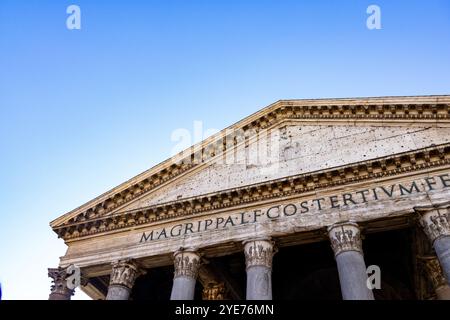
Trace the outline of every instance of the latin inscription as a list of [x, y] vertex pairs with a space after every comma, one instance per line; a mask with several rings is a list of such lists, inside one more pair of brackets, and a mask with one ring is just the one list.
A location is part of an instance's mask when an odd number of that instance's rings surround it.
[[274, 220], [284, 217], [290, 217], [307, 213], [313, 210], [319, 211], [326, 210], [336, 210], [343, 208], [380, 200], [411, 195], [418, 193], [441, 189], [450, 188], [450, 174], [446, 174], [427, 178], [406, 184], [395, 184], [388, 186], [383, 186], [346, 193], [281, 205], [276, 205], [264, 210], [257, 210], [240, 212], [223, 217], [223, 216], [196, 221], [177, 224], [172, 226], [143, 233], [140, 239], [140, 243], [177, 237], [214, 230], [230, 228], [241, 225], [257, 223], [264, 219]]

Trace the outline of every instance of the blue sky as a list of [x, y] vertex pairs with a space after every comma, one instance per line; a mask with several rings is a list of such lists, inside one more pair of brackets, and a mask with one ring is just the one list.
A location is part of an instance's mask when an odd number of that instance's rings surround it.
[[[279, 99], [438, 94], [450, 94], [450, 3], [446, 1], [328, 1], [254, 0], [198, 1], [194, 0], [128, 1], [44, 1], [1, 0], [0, 5], [0, 275], [4, 299], [47, 299], [50, 288], [45, 268], [57, 266], [59, 257], [65, 254], [65, 245], [51, 230], [48, 223], [55, 218], [169, 157], [176, 142], [171, 141], [171, 133], [180, 127], [193, 131], [194, 121], [202, 121], [204, 127], [221, 129]], [[382, 30], [370, 30], [366, 27], [367, 7], [376, 3], [381, 9]], [[81, 30], [68, 30], [66, 9], [71, 3], [81, 7]], [[83, 299], [84, 295], [78, 292], [74, 298]]]

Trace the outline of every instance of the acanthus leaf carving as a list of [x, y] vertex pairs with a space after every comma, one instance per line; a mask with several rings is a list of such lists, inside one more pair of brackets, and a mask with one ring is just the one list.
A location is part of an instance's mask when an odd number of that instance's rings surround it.
[[146, 272], [141, 268], [139, 266], [135, 261], [130, 259], [122, 260], [113, 263], [112, 273], [110, 277], [110, 285], [123, 286], [130, 289], [132, 288], [136, 279], [141, 275]]
[[256, 240], [249, 240], [244, 242], [244, 251], [246, 264], [246, 268], [254, 266], [263, 266], [267, 267], [271, 269], [272, 267], [272, 263], [273, 257], [276, 252], [273, 242], [269, 239]]
[[175, 268], [174, 277], [175, 278], [183, 276], [191, 278], [196, 279], [198, 275], [199, 268], [201, 264], [201, 258], [199, 254], [194, 251], [189, 251], [181, 250], [174, 253], [174, 264]]
[[357, 224], [353, 222], [345, 222], [330, 226], [328, 229], [331, 245], [336, 256], [341, 253], [347, 251], [355, 251], [362, 252], [362, 245], [361, 234], [359, 228]]

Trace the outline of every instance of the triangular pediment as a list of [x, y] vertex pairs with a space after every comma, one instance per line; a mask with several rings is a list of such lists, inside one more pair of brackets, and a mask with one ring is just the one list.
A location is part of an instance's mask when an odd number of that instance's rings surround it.
[[384, 126], [373, 124], [337, 124], [331, 125], [309, 124], [302, 121], [282, 121], [267, 134], [261, 133], [247, 144], [230, 150], [222, 156], [217, 157], [185, 175], [135, 201], [123, 207], [121, 211], [133, 210], [175, 201], [198, 197], [204, 195], [280, 179], [287, 177], [339, 167], [398, 154], [428, 147], [434, 143], [443, 144], [450, 142], [450, 127], [442, 127], [438, 128], [418, 126], [414, 127], [390, 125]]
[[227, 190], [253, 185], [306, 173], [324, 170], [386, 157], [429, 147], [434, 144], [446, 144], [450, 142], [450, 96], [414, 97], [280, 101], [245, 119], [134, 178], [52, 222], [51, 226], [55, 229], [127, 211], [180, 201]]

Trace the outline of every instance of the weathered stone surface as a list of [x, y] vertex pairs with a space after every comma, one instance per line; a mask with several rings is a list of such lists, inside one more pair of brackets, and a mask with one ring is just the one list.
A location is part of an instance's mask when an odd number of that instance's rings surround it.
[[450, 284], [450, 202], [436, 203], [430, 206], [416, 207], [415, 209], [420, 216], [420, 223], [434, 248], [439, 261], [448, 284]]
[[338, 269], [341, 288], [342, 296], [344, 300], [375, 300], [372, 291], [367, 286], [367, 278], [366, 267], [362, 253], [355, 251], [345, 251], [336, 256], [336, 261]]
[[112, 270], [110, 278], [110, 282], [107, 295], [106, 300], [128, 300], [131, 290], [137, 277], [144, 273], [145, 273], [138, 265], [136, 262], [130, 259], [126, 259], [113, 263]]
[[253, 239], [244, 241], [244, 249], [247, 277], [247, 287], [246, 294], [247, 300], [272, 300], [272, 260], [275, 252], [274, 243], [269, 239]]
[[354, 251], [362, 253], [362, 247], [361, 234], [359, 228], [357, 224], [352, 222], [346, 222], [344, 223], [340, 223], [330, 226], [328, 229], [331, 245], [336, 256], [344, 252], [350, 251]]
[[[172, 299], [193, 299], [199, 261], [191, 260], [200, 252], [210, 258], [245, 251], [247, 260], [247, 298], [271, 299], [271, 274], [267, 256], [255, 256], [243, 242], [256, 238], [273, 238], [279, 246], [326, 240], [326, 228], [343, 221], [352, 221], [376, 232], [413, 226], [418, 215], [413, 208], [445, 203], [450, 200], [450, 96], [434, 97], [415, 97], [325, 100], [302, 100], [280, 101], [231, 127], [251, 131], [247, 138], [222, 143], [219, 135], [199, 144], [204, 162], [179, 166], [170, 159], [134, 178], [52, 222], [51, 226], [70, 246], [59, 266], [78, 265], [89, 276], [109, 275], [111, 262], [124, 259], [137, 259], [147, 268], [173, 264], [172, 255], [181, 248], [196, 248], [197, 253], [184, 251], [175, 262], [175, 273]], [[362, 287], [364, 263], [360, 248], [360, 239], [342, 244], [343, 238], [335, 234], [332, 238], [345, 299], [373, 299]], [[445, 274], [449, 277], [450, 263], [448, 224], [441, 218], [437, 220], [425, 220], [424, 229], [433, 244]], [[135, 276], [111, 283], [109, 297], [127, 299]], [[212, 286], [204, 293], [209, 297], [219, 296], [221, 288]], [[221, 142], [217, 150], [209, 150], [214, 139]], [[227, 149], [224, 155], [216, 151], [221, 149]]]
[[116, 285], [111, 285], [108, 289], [108, 293], [106, 299], [107, 300], [128, 300], [131, 292], [131, 289], [122, 286]]
[[68, 287], [66, 278], [67, 274], [65, 269], [61, 268], [48, 268], [48, 275], [52, 280], [51, 292], [49, 296], [49, 300], [70, 300], [72, 295], [74, 294], [74, 290], [69, 288]]
[[[398, 179], [386, 179], [369, 183], [355, 184], [350, 186], [334, 188], [322, 193], [311, 192], [300, 199], [280, 199], [271, 203], [250, 206], [224, 212], [217, 210], [202, 215], [185, 218], [175, 219], [171, 222], [164, 222], [140, 229], [135, 229], [78, 241], [71, 244], [66, 255], [62, 260], [63, 265], [74, 263], [80, 266], [85, 266], [111, 262], [125, 258], [155, 257], [155, 262], [159, 260], [158, 256], [177, 251], [181, 247], [192, 247], [217, 246], [231, 241], [236, 242], [244, 241], [250, 238], [271, 236], [277, 237], [324, 228], [344, 220], [353, 220], [357, 222], [363, 222], [377, 219], [414, 214], [414, 207], [444, 202], [450, 198], [450, 188], [444, 188], [437, 180], [435, 190], [428, 191], [425, 181], [416, 183], [421, 187], [420, 192], [414, 191], [410, 194], [402, 194], [397, 185], [393, 190], [392, 197], [381, 191], [378, 200], [370, 200], [360, 203], [343, 205], [342, 198], [340, 208], [331, 208], [329, 197], [354, 190], [363, 190], [383, 186], [390, 192], [390, 185], [401, 183], [409, 186], [413, 182], [432, 176], [447, 174], [450, 170], [446, 169], [434, 173], [428, 172], [412, 175], [406, 175]], [[205, 231], [190, 233], [176, 237], [163, 237], [142, 243], [142, 236], [144, 232], [159, 231], [164, 228], [168, 230], [176, 225], [188, 222], [196, 226], [198, 222], [209, 218], [214, 219], [221, 217], [225, 220], [227, 216], [234, 215], [238, 220], [243, 212], [246, 220], [253, 221], [256, 211], [261, 214], [257, 223], [249, 223], [224, 226], [224, 222], [218, 229], [213, 228]], [[282, 209], [290, 204], [295, 204], [299, 213], [291, 216], [282, 215], [273, 219], [267, 218], [267, 212], [270, 208], [280, 205]], [[328, 205], [320, 210], [312, 200], [319, 198], [328, 198]], [[300, 204], [304, 201], [308, 201], [309, 212], [301, 213]]]
[[273, 131], [270, 136], [262, 134], [257, 141], [252, 142], [249, 147], [236, 148], [233, 158], [228, 159], [228, 164], [222, 157], [204, 165], [195, 172], [180, 178], [168, 186], [162, 188], [121, 209], [128, 210], [199, 195], [275, 179], [301, 173], [314, 171], [372, 159], [393, 154], [417, 149], [434, 144], [450, 142], [450, 128], [396, 127], [342, 125], [324, 126], [319, 126], [299, 124], [282, 125]]
[[255, 266], [247, 269], [247, 283], [246, 300], [272, 300], [272, 274], [270, 269], [266, 267], [262, 266]]
[[434, 248], [438, 257], [444, 274], [448, 284], [450, 285], [450, 237], [441, 237], [443, 238], [438, 238], [434, 243]]
[[328, 228], [328, 232], [331, 244], [335, 255], [340, 281], [342, 296], [344, 300], [374, 300], [373, 294], [367, 285], [367, 277], [365, 261], [363, 257], [360, 227], [354, 222], [347, 221], [334, 224]]
[[431, 283], [435, 291], [438, 300], [450, 300], [450, 287], [443, 273], [442, 268], [439, 262], [438, 257], [433, 255], [423, 257], [419, 257], [422, 263], [422, 267], [426, 276]]
[[201, 264], [201, 258], [199, 254], [193, 250], [187, 250], [183, 249], [178, 251], [174, 254], [174, 263], [175, 267], [174, 278], [171, 296], [171, 300], [193, 300], [194, 298], [195, 289], [199, 268]]
[[226, 289], [224, 283], [210, 283], [204, 287], [202, 294], [202, 299], [205, 300], [225, 300], [226, 296]]

